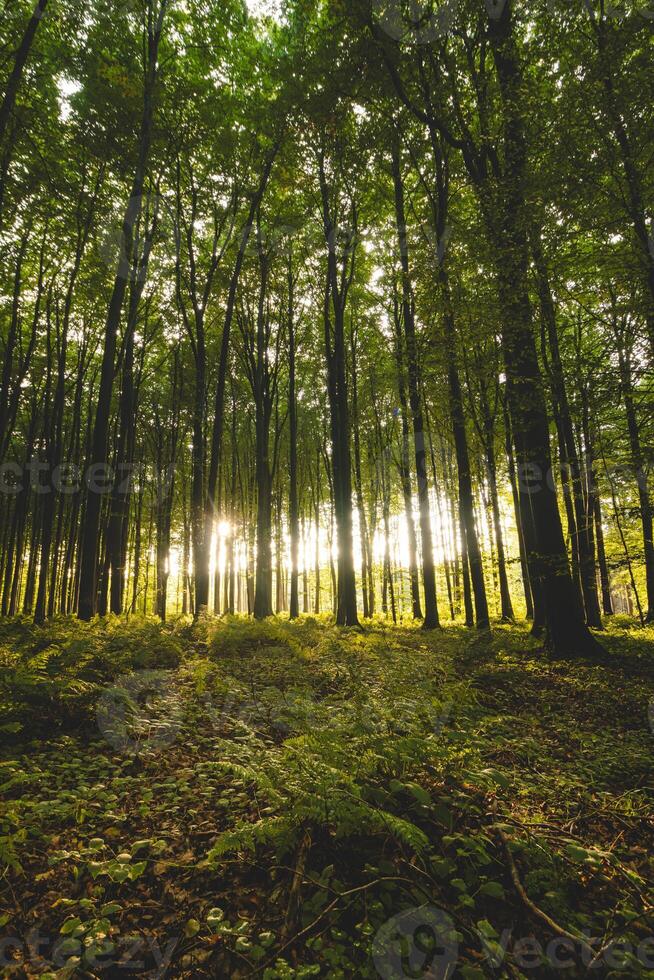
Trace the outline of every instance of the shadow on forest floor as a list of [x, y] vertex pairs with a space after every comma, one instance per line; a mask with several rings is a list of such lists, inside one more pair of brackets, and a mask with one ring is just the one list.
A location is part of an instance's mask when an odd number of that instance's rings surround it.
[[604, 638], [612, 666], [549, 660], [521, 626], [499, 626], [479, 636], [456, 625], [434, 634], [375, 621], [361, 631], [337, 631], [328, 621], [306, 616], [296, 623], [235, 619], [195, 624], [111, 620], [84, 625], [60, 619], [38, 632], [25, 621], [0, 622], [5, 748], [0, 769], [3, 804], [0, 850], [4, 972], [9, 976], [212, 976], [282, 978], [560, 976], [557, 960], [568, 959], [567, 976], [584, 976], [594, 955], [600, 976], [617, 968], [627, 976], [648, 976], [654, 950], [651, 898], [652, 729], [654, 630], [624, 630], [616, 623]]

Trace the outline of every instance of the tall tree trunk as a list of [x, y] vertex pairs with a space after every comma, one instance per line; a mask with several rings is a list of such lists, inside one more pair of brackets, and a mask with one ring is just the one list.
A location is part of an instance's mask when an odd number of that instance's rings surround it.
[[0, 108], [0, 146], [4, 139], [10, 117], [15, 104], [25, 65], [31, 49], [39, 24], [44, 15], [48, 0], [37, 0], [30, 18], [14, 58], [14, 63], [6, 85], [5, 92]]
[[506, 399], [502, 398], [502, 403], [504, 419], [504, 427], [505, 449], [513, 502], [514, 514], [518, 539], [522, 580], [525, 599], [526, 615], [527, 620], [534, 621], [535, 616], [534, 603], [534, 590], [531, 582], [530, 569], [526, 544], [520, 495], [518, 487], [513, 443]]
[[420, 372], [417, 353], [413, 296], [411, 283], [404, 200], [404, 190], [401, 173], [399, 143], [398, 136], [394, 134], [392, 148], [392, 160], [396, 221], [402, 276], [402, 301], [409, 395], [413, 424], [415, 461], [418, 492], [421, 538], [425, 613], [423, 625], [426, 630], [440, 627], [436, 593], [436, 583], [426, 461], [423, 413], [420, 394]]
[[622, 193], [618, 196], [623, 200], [633, 228], [633, 245], [642, 284], [645, 319], [650, 347], [650, 359], [654, 365], [654, 249], [647, 225], [647, 211], [643, 186], [643, 177], [639, 171], [625, 112], [620, 109], [615, 83], [615, 60], [610, 49], [611, 13], [602, 5], [598, 16], [590, 3], [585, 3], [586, 8], [589, 12], [596, 42], [601, 82], [604, 90], [606, 108], [610, 126], [618, 148], [626, 185], [626, 194]]
[[409, 551], [408, 559], [412, 604], [412, 614], [414, 619], [422, 619], [417, 554], [417, 541], [415, 523], [413, 513], [413, 503], [409, 454], [409, 415], [405, 379], [404, 348], [400, 310], [400, 304], [395, 298], [395, 346], [397, 373], [397, 384], [401, 415], [401, 442], [399, 466], [399, 472], [403, 498]]
[[[327, 249], [327, 279], [325, 291], [323, 317], [331, 427], [333, 484], [338, 552], [338, 575], [336, 621], [338, 626], [359, 626], [353, 545], [352, 492], [352, 474], [350, 444], [350, 430], [344, 320], [348, 289], [353, 275], [356, 246], [356, 226], [349, 231], [349, 241], [342, 260], [345, 274], [339, 274], [337, 253], [337, 231], [331, 213], [330, 186], [326, 177], [324, 156], [319, 156], [319, 179], [321, 194], [324, 236]], [[352, 216], [356, 225], [356, 211], [353, 207]], [[349, 263], [349, 277], [346, 271]]]
[[507, 377], [507, 398], [520, 465], [530, 468], [535, 479], [521, 481], [521, 493], [531, 510], [535, 534], [536, 558], [542, 578], [546, 621], [546, 643], [554, 655], [597, 654], [601, 648], [588, 629], [579, 610], [569, 566], [556, 495], [550, 479], [551, 465], [547, 412], [534, 336], [528, 285], [529, 250], [528, 243], [529, 212], [525, 196], [527, 173], [527, 148], [522, 114], [524, 103], [522, 77], [513, 29], [513, 2], [507, 0], [500, 14], [489, 17], [488, 30], [502, 99], [504, 168], [499, 197], [499, 223], [490, 229], [493, 234], [498, 288], [503, 315], [502, 343]]
[[254, 605], [254, 615], [257, 620], [273, 616], [272, 587], [273, 574], [272, 555], [272, 503], [273, 485], [270, 452], [270, 424], [274, 395], [268, 359], [268, 344], [270, 340], [267, 309], [269, 274], [269, 259], [262, 246], [261, 237], [259, 232], [259, 252], [260, 282], [256, 328], [255, 354], [252, 365], [252, 385], [255, 404], [255, 473], [257, 496], [256, 555], [256, 571]]
[[351, 324], [350, 338], [351, 342], [352, 412], [352, 419], [354, 450], [354, 478], [359, 524], [361, 555], [361, 568], [363, 611], [364, 618], [369, 618], [371, 614], [368, 587], [368, 536], [362, 480], [360, 427], [357, 371], [358, 373], [356, 331], [353, 324]]
[[581, 466], [573, 429], [572, 418], [559, 346], [556, 314], [538, 228], [531, 228], [530, 241], [539, 290], [541, 314], [548, 338], [550, 359], [550, 376], [554, 400], [554, 409], [561, 449], [562, 474], [568, 509], [568, 521], [574, 542], [573, 553], [577, 558], [584, 606], [587, 624], [596, 629], [603, 629], [597, 591], [594, 537], [592, 523], [585, 511], [584, 504]]
[[460, 380], [455, 358], [455, 331], [449, 286], [444, 267], [442, 263], [439, 272], [442, 291], [447, 303], [444, 318], [446, 325], [445, 345], [447, 349], [448, 368], [447, 366], [449, 399], [457, 464], [459, 498], [461, 519], [464, 531], [472, 588], [474, 596], [477, 629], [489, 628], [489, 615], [481, 552], [478, 539], [475, 521], [469, 454]]
[[[157, 74], [158, 54], [164, 15], [168, 0], [159, 0], [159, 11], [153, 11], [154, 0], [149, 0], [143, 111], [140, 130], [138, 158], [129, 200], [124, 214], [118, 264], [106, 320], [98, 397], [93, 432], [92, 448], [89, 462], [93, 471], [96, 467], [106, 467], [116, 344], [124, 297], [130, 274], [133, 247], [134, 231], [141, 212], [145, 176], [150, 150], [153, 119], [153, 98]], [[84, 620], [90, 620], [96, 611], [98, 568], [98, 543], [102, 500], [101, 495], [90, 488], [87, 498], [80, 553], [80, 586], [77, 616]]]
[[320, 510], [321, 502], [320, 485], [321, 469], [320, 448], [317, 449], [316, 473], [316, 479], [314, 495], [315, 546], [314, 563], [314, 585], [315, 589], [314, 604], [314, 615], [320, 615], [320, 604], [321, 578], [320, 556]]
[[645, 621], [649, 623], [654, 622], [654, 514], [648, 486], [648, 473], [645, 463], [633, 394], [632, 376], [629, 352], [624, 349], [623, 344], [618, 344], [618, 351], [620, 378], [630, 444], [632, 465], [637, 483], [639, 500], [644, 551], [647, 606]]
[[596, 533], [598, 562], [600, 573], [600, 578], [602, 594], [602, 608], [604, 616], [612, 616], [614, 612], [608, 566], [606, 554], [601, 504], [600, 498], [597, 492], [594, 497], [594, 514]]
[[489, 485], [497, 552], [498, 577], [500, 596], [500, 613], [503, 621], [512, 621], [514, 617], [509, 587], [506, 565], [506, 558], [504, 540], [502, 528], [497, 480], [497, 466], [496, 461], [494, 432], [492, 428], [487, 431], [487, 466]]
[[220, 348], [214, 407], [214, 414], [205, 505], [205, 529], [201, 554], [194, 559], [196, 570], [196, 604], [198, 608], [208, 603], [209, 564], [208, 545], [216, 515], [216, 494], [222, 450], [225, 393], [229, 361], [231, 330], [235, 309], [238, 285], [254, 221], [266, 191], [275, 160], [282, 142], [277, 141], [267, 155], [256, 191], [252, 196], [249, 211], [240, 235], [240, 243], [229, 285]]
[[294, 290], [295, 282], [292, 263], [293, 257], [290, 250], [287, 280], [288, 290], [288, 336], [289, 358], [289, 436], [290, 440], [289, 453], [289, 515], [291, 562], [290, 601], [289, 619], [296, 619], [299, 615], [299, 601], [298, 588], [299, 566], [298, 560], [300, 531], [299, 520], [297, 457], [297, 436], [298, 432], [297, 419], [296, 373], [295, 304]]

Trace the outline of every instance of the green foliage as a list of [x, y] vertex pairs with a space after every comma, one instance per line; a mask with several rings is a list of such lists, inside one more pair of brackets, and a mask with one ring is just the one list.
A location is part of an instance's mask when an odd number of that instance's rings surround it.
[[[652, 738], [645, 721], [651, 696], [652, 630], [610, 631], [606, 639], [611, 662], [602, 666], [546, 661], [522, 628], [504, 627], [482, 638], [455, 627], [427, 637], [420, 629], [389, 629], [382, 623], [348, 633], [309, 617], [296, 623], [231, 621], [153, 628], [150, 622], [55, 626], [85, 651], [91, 637], [120, 654], [112, 672], [122, 671], [140, 651], [157, 649], [159, 630], [180, 646], [183, 662], [170, 671], [172, 708], [180, 718], [177, 738], [160, 751], [135, 757], [84, 735], [61, 735], [16, 746], [0, 767], [0, 793], [7, 802], [0, 817], [0, 857], [4, 882], [15, 891], [30, 877], [32, 913], [63, 946], [66, 969], [92, 969], [92, 950], [113, 943], [115, 958], [130, 935], [154, 934], [162, 951], [177, 936], [170, 974], [207, 970], [234, 978], [256, 970], [271, 980], [315, 976], [374, 980], [371, 946], [378, 929], [398, 912], [431, 904], [445, 910], [456, 920], [460, 975], [473, 978], [513, 965], [512, 942], [534, 934], [545, 948], [551, 935], [519, 899], [496, 831], [501, 825], [528, 897], [568, 931], [624, 939], [634, 951], [647, 932], [647, 883], [652, 874], [645, 829], [652, 805], [643, 776]], [[4, 644], [36, 654], [31, 626], [5, 623]], [[299, 900], [288, 935], [283, 932], [299, 867]], [[630, 976], [646, 975], [632, 952], [625, 960]], [[10, 929], [21, 936], [29, 924], [19, 920]], [[515, 937], [503, 949], [504, 929]]]
[[237, 617], [231, 617], [210, 632], [210, 651], [213, 656], [219, 658], [230, 658], [247, 656], [255, 654], [262, 654], [266, 657], [274, 658], [287, 656], [293, 653], [298, 654], [302, 651], [300, 646], [291, 634], [275, 621], [271, 620], [261, 622]]
[[[398, 798], [404, 792], [418, 808], [430, 801], [429, 794], [408, 778], [424, 765], [443, 765], [449, 753], [439, 722], [446, 716], [448, 703], [455, 698], [463, 705], [462, 689], [449, 684], [443, 689], [444, 673], [432, 663], [422, 643], [403, 658], [397, 658], [382, 630], [343, 639], [335, 631], [314, 629], [310, 623], [301, 625], [233, 622], [218, 627], [211, 644], [212, 654], [231, 655], [230, 670], [246, 679], [251, 705], [235, 722], [238, 742], [227, 735], [221, 743], [217, 769], [238, 777], [266, 802], [266, 816], [254, 823], [246, 821], [220, 835], [209, 856], [213, 862], [233, 851], [252, 851], [259, 845], [271, 845], [282, 855], [290, 850], [307, 827], [321, 828], [336, 838], [373, 834], [391, 836], [413, 853], [422, 853], [428, 844], [424, 832], [398, 810]], [[281, 730], [286, 736], [282, 745], [274, 744]], [[267, 731], [260, 730], [267, 719]]]
[[145, 619], [132, 619], [126, 622], [116, 618], [81, 624], [72, 619], [57, 618], [41, 629], [26, 619], [3, 620], [0, 624], [0, 709], [3, 719], [3, 731], [9, 735], [19, 733], [23, 728], [58, 727], [65, 729], [89, 723], [93, 716], [98, 697], [105, 684], [122, 674], [135, 670], [157, 668], [167, 669], [178, 666], [183, 653], [179, 641], [157, 622]]

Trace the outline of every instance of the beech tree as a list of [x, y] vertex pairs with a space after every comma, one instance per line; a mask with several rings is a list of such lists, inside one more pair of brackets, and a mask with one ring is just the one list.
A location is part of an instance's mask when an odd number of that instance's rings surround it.
[[22, 8], [2, 25], [0, 329], [0, 606], [3, 615], [25, 612], [40, 624], [55, 614], [129, 615], [333, 615], [337, 626], [356, 627], [379, 615], [436, 629], [447, 619], [484, 629], [524, 617], [554, 655], [601, 655], [596, 635], [615, 612], [650, 621], [654, 615], [652, 444], [652, 267], [648, 223], [654, 190], [647, 162], [652, 109], [646, 18], [589, 4], [553, 12], [544, 1], [529, 12], [512, 3], [417, 5], [290, 0], [277, 17], [255, 15], [239, 0], [223, 4], [148, 0], [112, 9], [101, 3], [82, 18], [49, 2]]

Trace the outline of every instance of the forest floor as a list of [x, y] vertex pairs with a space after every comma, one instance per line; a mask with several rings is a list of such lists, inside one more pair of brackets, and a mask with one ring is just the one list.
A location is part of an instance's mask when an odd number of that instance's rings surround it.
[[161, 626], [154, 622], [109, 620], [87, 626], [61, 619], [38, 631], [24, 619], [0, 622], [0, 730], [5, 741], [0, 764], [0, 975], [23, 977], [212, 977], [451, 978], [582, 976], [654, 976], [653, 870], [654, 630], [631, 629], [617, 620], [606, 634], [607, 662], [549, 661], [523, 627], [495, 627], [489, 636], [451, 627], [432, 634], [376, 622], [359, 631], [337, 631], [326, 621], [305, 617], [296, 624], [240, 620]]

